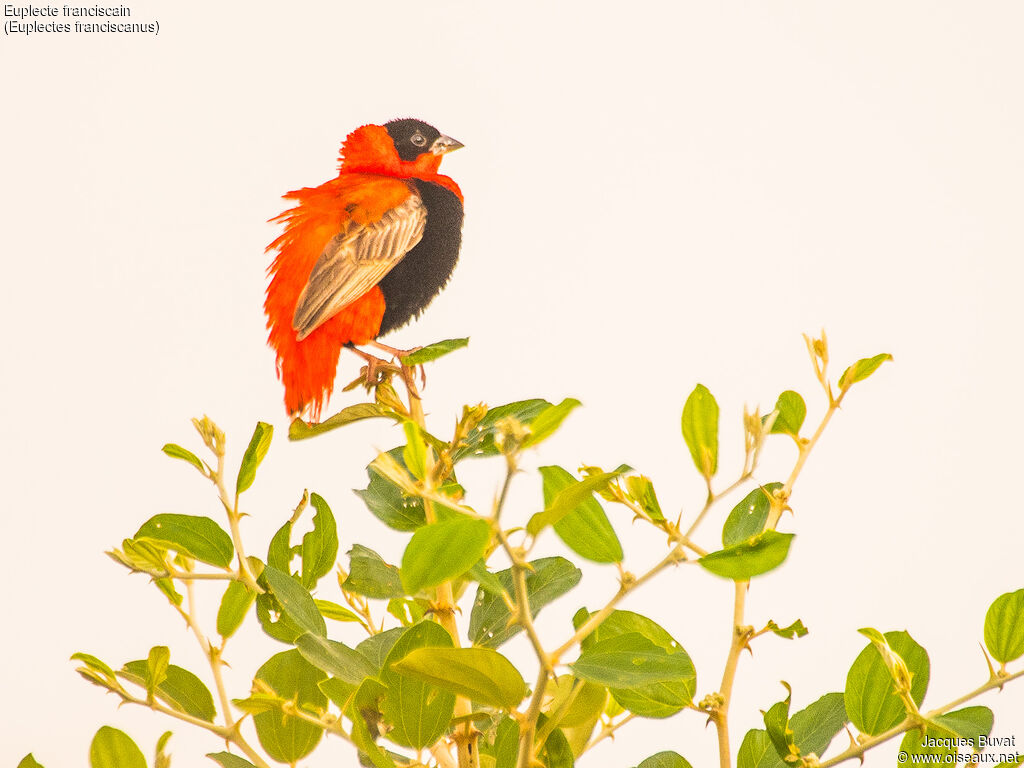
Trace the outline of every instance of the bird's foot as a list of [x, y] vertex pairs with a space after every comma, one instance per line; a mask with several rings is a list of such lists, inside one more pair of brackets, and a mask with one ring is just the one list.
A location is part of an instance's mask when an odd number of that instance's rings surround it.
[[344, 388], [346, 392], [360, 385], [364, 385], [369, 390], [386, 381], [395, 374], [402, 375], [402, 368], [389, 361], [371, 354], [353, 346], [351, 350], [366, 362], [360, 372], [360, 376]]
[[377, 341], [371, 341], [370, 345], [393, 356], [393, 358], [398, 360], [401, 368], [401, 375], [409, 390], [415, 397], [420, 398], [413, 379], [417, 368], [419, 369], [420, 387], [423, 388], [426, 384], [426, 377], [425, 366], [421, 365], [417, 366], [407, 366], [404, 361], [406, 357], [422, 349], [422, 347], [418, 346], [403, 350], [383, 344]]

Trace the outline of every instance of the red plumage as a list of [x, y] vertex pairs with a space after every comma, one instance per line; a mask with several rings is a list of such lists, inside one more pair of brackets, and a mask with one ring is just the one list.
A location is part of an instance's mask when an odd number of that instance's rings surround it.
[[462, 194], [453, 180], [437, 173], [442, 154], [462, 146], [421, 121], [401, 120], [385, 125], [365, 125], [349, 135], [343, 143], [338, 176], [319, 186], [292, 191], [284, 197], [297, 203], [272, 221], [284, 223], [284, 232], [267, 247], [277, 253], [268, 271], [271, 277], [264, 307], [268, 318], [269, 342], [276, 352], [278, 375], [285, 386], [285, 405], [292, 416], [307, 410], [315, 421], [331, 393], [341, 348], [347, 344], [364, 344], [378, 338], [387, 314], [386, 332], [416, 316], [445, 284], [457, 258], [461, 238]]

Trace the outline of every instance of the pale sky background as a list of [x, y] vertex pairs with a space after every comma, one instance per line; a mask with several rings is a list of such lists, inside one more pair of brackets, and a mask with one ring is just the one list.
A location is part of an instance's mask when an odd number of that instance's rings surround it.
[[[577, 396], [585, 405], [529, 460], [529, 465], [630, 464], [653, 478], [665, 510], [696, 515], [703, 491], [678, 430], [682, 402], [698, 380], [710, 388], [723, 408], [719, 488], [739, 472], [742, 404], [770, 409], [784, 388], [806, 395], [809, 425], [824, 411], [800, 333], [829, 332], [836, 376], [856, 358], [891, 351], [896, 359], [854, 390], [808, 464], [782, 528], [798, 533], [787, 564], [755, 582], [746, 613], [751, 624], [802, 619], [812, 632], [798, 642], [764, 637], [741, 663], [733, 709], [734, 747], [791, 682], [795, 709], [844, 684], [847, 668], [865, 643], [856, 628], [907, 629], [931, 653], [932, 673], [925, 709], [941, 705], [983, 682], [987, 673], [979, 647], [985, 610], [998, 594], [1024, 587], [1020, 385], [1024, 232], [1024, 7], [1018, 2], [501, 3], [435, 2], [130, 3], [135, 21], [160, 20], [160, 35], [5, 37], [0, 45], [4, 87], [2, 207], [6, 240], [0, 311], [6, 338], [0, 379], [4, 613], [0, 665], [0, 765], [13, 766], [29, 750], [48, 768], [85, 765], [90, 736], [104, 723], [126, 729], [150, 756], [157, 735], [170, 728], [176, 766], [200, 766], [221, 744], [138, 708], [125, 708], [76, 676], [67, 657], [82, 649], [117, 666], [168, 643], [174, 661], [203, 673], [204, 664], [186, 628], [141, 576], [130, 577], [102, 554], [157, 512], [220, 515], [211, 485], [158, 450], [168, 440], [199, 449], [188, 418], [208, 412], [227, 432], [236, 463], [257, 419], [274, 422], [279, 434], [246, 501], [249, 550], [260, 554], [306, 486], [324, 495], [340, 521], [343, 552], [359, 541], [399, 560], [403, 539], [386, 531], [349, 491], [365, 485], [364, 464], [402, 439], [395, 427], [369, 423], [292, 445], [261, 315], [267, 244], [285, 191], [333, 177], [339, 142], [356, 125], [404, 116], [423, 118], [467, 145], [442, 166], [463, 187], [467, 211], [462, 259], [451, 284], [420, 321], [387, 339], [402, 347], [468, 334], [471, 346], [432, 366], [425, 398], [431, 424], [444, 434], [462, 403]], [[674, 571], [623, 605], [659, 620], [687, 648], [698, 669], [698, 698], [717, 689], [729, 640], [731, 585], [692, 568]], [[697, 766], [717, 765], [714, 731], [692, 712], [670, 720], [637, 722], [580, 765], [630, 766], [659, 749], [676, 749]], [[559, 644], [578, 605], [599, 606], [615, 588], [614, 568], [590, 565], [579, 588], [542, 613], [541, 631]], [[283, 646], [260, 636], [253, 620], [228, 648], [233, 696], [244, 697], [256, 666]], [[663, 556], [664, 540], [610, 508], [634, 572]], [[1024, 737], [1024, 683], [976, 701], [996, 710], [994, 735]], [[472, 505], [488, 507], [500, 472], [498, 461], [463, 472]], [[758, 481], [784, 480], [796, 451], [782, 437], [769, 444]], [[519, 479], [506, 518], [524, 520], [542, 504], [533, 472]], [[302, 765], [355, 765], [351, 750], [335, 739]], [[698, 540], [715, 547], [728, 502], [704, 526]], [[868, 756], [867, 766], [892, 765], [896, 741]], [[355, 377], [358, 360], [345, 356], [339, 380]], [[524, 644], [505, 646], [515, 659], [530, 659]], [[220, 589], [200, 593], [214, 611]], [[540, 549], [564, 552], [550, 535]], [[336, 397], [331, 412], [359, 397]], [[333, 636], [358, 641], [347, 625]]]

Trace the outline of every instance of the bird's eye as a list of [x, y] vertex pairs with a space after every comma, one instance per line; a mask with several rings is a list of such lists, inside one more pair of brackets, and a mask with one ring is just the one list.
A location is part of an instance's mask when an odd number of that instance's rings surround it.
[[426, 145], [427, 141], [425, 137], [421, 133], [417, 132], [410, 139], [411, 143], [418, 147], [422, 147]]

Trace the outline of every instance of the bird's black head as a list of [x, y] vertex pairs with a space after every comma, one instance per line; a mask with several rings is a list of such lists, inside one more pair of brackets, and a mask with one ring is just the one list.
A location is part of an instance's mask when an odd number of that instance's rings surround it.
[[464, 145], [457, 141], [440, 133], [436, 128], [420, 120], [408, 118], [389, 121], [384, 126], [394, 143], [400, 157], [403, 161], [412, 162], [423, 153], [430, 152], [439, 155], [458, 149]]

